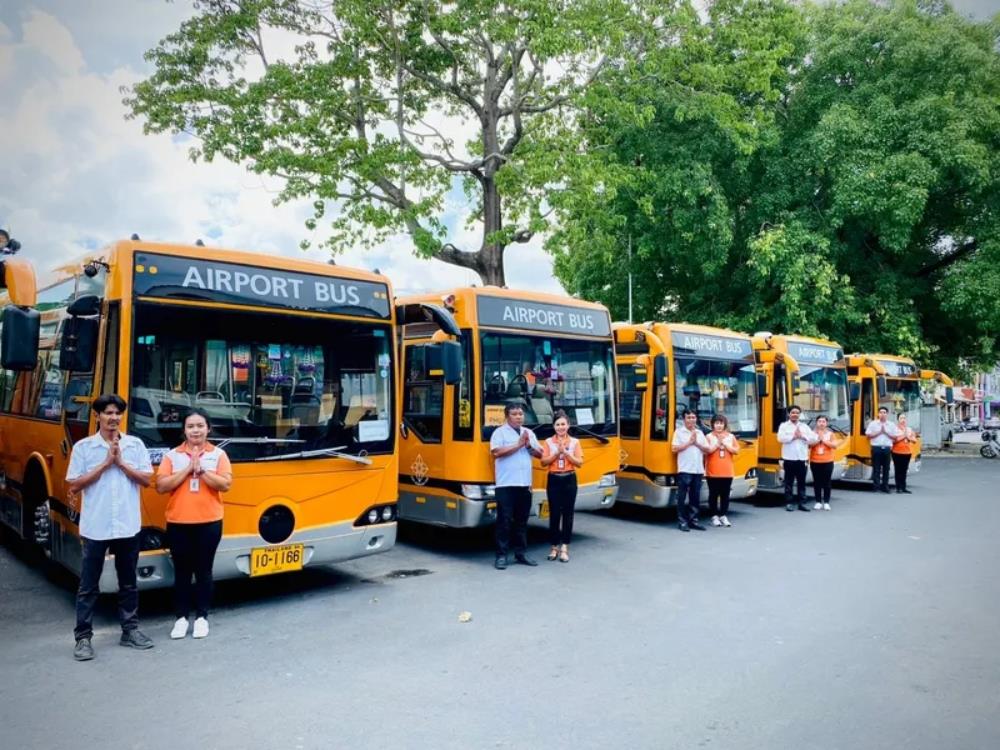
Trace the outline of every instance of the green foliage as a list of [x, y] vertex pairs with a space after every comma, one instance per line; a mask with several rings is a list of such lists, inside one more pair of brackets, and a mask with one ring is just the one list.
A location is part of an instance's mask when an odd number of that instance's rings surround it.
[[986, 364], [1000, 357], [1000, 69], [997, 23], [973, 23], [953, 13], [947, 4], [896, 0], [878, 5], [862, 0], [799, 9], [781, 0], [724, 0], [710, 4], [707, 17], [676, 40], [647, 50], [635, 75], [609, 79], [590, 95], [586, 132], [608, 167], [594, 172], [616, 176], [599, 197], [587, 183], [569, 184], [556, 201], [562, 223], [547, 245], [556, 257], [556, 273], [569, 290], [607, 302], [618, 317], [626, 316], [627, 239], [632, 239], [637, 319], [658, 318], [827, 336], [854, 350], [905, 353], [928, 365], [954, 370], [961, 356]]

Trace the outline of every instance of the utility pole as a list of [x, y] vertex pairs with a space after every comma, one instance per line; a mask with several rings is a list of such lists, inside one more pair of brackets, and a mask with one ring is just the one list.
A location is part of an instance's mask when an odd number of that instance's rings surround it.
[[633, 290], [632, 267], [632, 240], [631, 233], [629, 233], [628, 238], [628, 320], [629, 324], [633, 324]]

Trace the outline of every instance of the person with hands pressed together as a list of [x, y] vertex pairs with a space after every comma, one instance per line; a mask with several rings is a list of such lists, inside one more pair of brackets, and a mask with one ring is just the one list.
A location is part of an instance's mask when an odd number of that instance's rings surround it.
[[671, 446], [672, 452], [677, 455], [678, 471], [677, 507], [678, 527], [682, 532], [689, 532], [690, 528], [705, 530], [698, 520], [701, 484], [704, 473], [704, 456], [711, 451], [708, 441], [698, 425], [697, 412], [686, 408], [683, 413], [683, 425], [675, 430]]
[[906, 484], [908, 468], [913, 450], [912, 446], [917, 440], [916, 432], [907, 426], [907, 417], [905, 413], [900, 413], [897, 418], [898, 434], [891, 449], [891, 457], [894, 468], [896, 490], [897, 494], [912, 494]]
[[[782, 446], [781, 453], [784, 472], [784, 494], [787, 512], [797, 509], [806, 512], [810, 510], [806, 503], [805, 485], [810, 446], [817, 442], [818, 438], [811, 428], [801, 420], [801, 408], [793, 404], [788, 411], [788, 419], [779, 426], [777, 440]], [[797, 483], [797, 492], [794, 491]]]
[[896, 439], [899, 435], [899, 431], [895, 424], [888, 420], [888, 408], [882, 405], [878, 410], [878, 418], [870, 421], [866, 428], [865, 433], [871, 444], [873, 491], [878, 492], [889, 493], [888, 483], [891, 451]]
[[548, 469], [547, 494], [550, 515], [549, 524], [551, 548], [547, 559], [551, 561], [558, 559], [564, 563], [569, 563], [569, 545], [571, 541], [576, 497], [578, 487], [576, 469], [583, 465], [583, 455], [580, 441], [569, 435], [569, 418], [563, 410], [558, 410], [554, 415], [553, 427], [556, 434], [544, 441], [541, 465]]
[[490, 442], [491, 454], [495, 460], [495, 494], [497, 505], [497, 516], [495, 530], [496, 552], [495, 569], [506, 570], [508, 563], [508, 554], [512, 535], [516, 563], [535, 567], [538, 563], [526, 555], [527, 541], [527, 523], [531, 507], [532, 457], [538, 458], [542, 456], [542, 449], [534, 433], [529, 429], [523, 427], [524, 415], [522, 406], [517, 403], [507, 403], [504, 409], [505, 423], [494, 430]]
[[175, 574], [174, 600], [176, 621], [170, 635], [173, 640], [186, 637], [192, 602], [192, 577], [196, 618], [192, 633], [194, 638], [205, 638], [209, 632], [208, 616], [213, 584], [212, 570], [216, 552], [222, 536], [223, 505], [220, 493], [230, 490], [232, 480], [232, 469], [227, 453], [207, 441], [211, 427], [209, 415], [204, 411], [196, 408], [190, 410], [183, 418], [184, 443], [168, 452], [160, 464], [156, 485], [158, 492], [171, 495], [166, 510], [167, 532]]
[[66, 477], [68, 492], [81, 496], [79, 530], [82, 548], [80, 579], [76, 600], [76, 617], [74, 658], [80, 662], [94, 659], [92, 621], [106, 556], [110, 552], [114, 557], [118, 586], [118, 612], [122, 633], [119, 645], [143, 650], [153, 648], [153, 642], [138, 629], [137, 561], [140, 549], [139, 534], [141, 526], [140, 489], [149, 486], [153, 475], [149, 453], [140, 439], [120, 433], [121, 423], [127, 403], [117, 394], [104, 394], [93, 401], [91, 409], [97, 414], [98, 432], [74, 444]]
[[833, 432], [829, 428], [828, 417], [819, 415], [816, 419], [816, 442], [812, 444], [810, 451], [810, 465], [812, 472], [815, 499], [814, 510], [831, 510], [830, 502], [834, 456], [835, 450], [839, 443]]
[[717, 414], [712, 419], [712, 431], [706, 438], [710, 449], [706, 461], [706, 480], [709, 492], [709, 511], [712, 515], [712, 526], [730, 527], [731, 523], [727, 517], [734, 474], [734, 456], [740, 452], [739, 441], [728, 429], [728, 418], [722, 414]]

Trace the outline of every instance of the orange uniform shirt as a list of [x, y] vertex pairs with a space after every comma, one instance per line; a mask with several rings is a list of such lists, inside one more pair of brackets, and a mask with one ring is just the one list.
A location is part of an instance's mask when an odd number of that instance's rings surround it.
[[906, 433], [904, 438], [894, 443], [891, 449], [891, 453], [906, 455], [911, 455], [913, 450], [912, 445], [916, 440], [915, 432], [911, 429], [907, 428]]
[[[556, 434], [544, 441], [542, 446], [543, 450], [543, 459], [555, 454], [555, 453], [560, 444], [572, 455], [582, 462], [583, 457], [581, 444], [578, 440], [567, 435], [562, 441]], [[576, 470], [576, 466], [568, 460], [561, 458], [550, 463], [547, 468], [550, 473], [564, 473]]]
[[[196, 490], [191, 490], [193, 476], [184, 480], [171, 494], [167, 504], [165, 515], [168, 522], [186, 524], [214, 522], [223, 519], [223, 505], [220, 492], [210, 487], [201, 477], [198, 481]], [[168, 476], [186, 467], [192, 461], [188, 447], [186, 443], [168, 452], [161, 461], [158, 471], [158, 476]], [[222, 474], [230, 474], [232, 470], [230, 460], [224, 450], [206, 443], [206, 448], [200, 459], [203, 469]]]
[[[734, 478], [734, 463], [733, 454], [726, 446], [721, 444], [713, 431], [707, 437], [709, 445], [713, 450], [706, 455], [705, 466], [705, 476], [716, 478]], [[726, 433], [725, 444], [736, 438], [730, 434]]]
[[813, 463], [824, 463], [833, 462], [835, 449], [822, 442], [822, 438], [831, 433], [829, 430], [821, 434], [816, 432], [821, 437], [821, 441], [811, 446], [810, 447], [810, 455], [809, 460]]

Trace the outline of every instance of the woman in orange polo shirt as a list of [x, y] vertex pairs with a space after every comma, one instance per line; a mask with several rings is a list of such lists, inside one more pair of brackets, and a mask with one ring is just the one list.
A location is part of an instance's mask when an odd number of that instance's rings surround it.
[[897, 494], [911, 494], [906, 485], [907, 473], [913, 450], [912, 446], [916, 441], [916, 433], [907, 426], [907, 418], [905, 413], [899, 413], [897, 420], [899, 433], [891, 449], [891, 455], [894, 466], [894, 471], [896, 490]]
[[830, 502], [834, 456], [835, 450], [839, 442], [830, 428], [827, 416], [817, 416], [815, 423], [816, 442], [810, 446], [810, 468], [812, 473], [815, 502], [813, 510], [831, 510]]
[[722, 414], [716, 414], [712, 419], [712, 432], [706, 437], [711, 452], [706, 454], [705, 475], [708, 488], [709, 504], [712, 526], [730, 527], [731, 523], [727, 517], [734, 474], [734, 457], [740, 450], [738, 439], [728, 430], [728, 418]]
[[547, 493], [550, 515], [549, 521], [551, 549], [547, 559], [551, 561], [558, 559], [564, 563], [569, 563], [569, 545], [571, 540], [578, 485], [576, 471], [584, 462], [580, 441], [568, 435], [569, 421], [565, 411], [559, 410], [554, 413], [554, 435], [543, 442], [542, 466], [548, 468]]
[[185, 442], [168, 452], [160, 463], [156, 486], [161, 494], [171, 494], [166, 508], [167, 532], [175, 573], [174, 593], [176, 621], [170, 635], [174, 639], [184, 638], [187, 633], [193, 588], [196, 617], [192, 633], [194, 638], [207, 637], [209, 630], [207, 618], [213, 585], [212, 572], [215, 554], [222, 537], [223, 504], [220, 494], [230, 488], [232, 480], [231, 464], [225, 452], [209, 443], [210, 419], [205, 411], [195, 408], [186, 413], [183, 422]]

